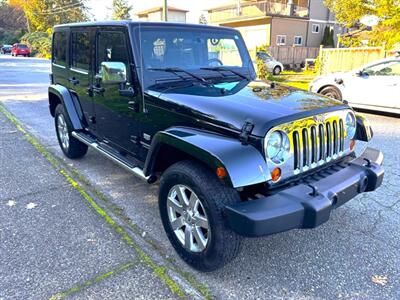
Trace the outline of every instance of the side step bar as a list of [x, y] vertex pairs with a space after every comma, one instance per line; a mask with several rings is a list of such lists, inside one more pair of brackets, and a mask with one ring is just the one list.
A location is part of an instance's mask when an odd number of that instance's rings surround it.
[[118, 164], [126, 169], [133, 174], [149, 183], [155, 182], [153, 176], [145, 176], [141, 168], [135, 166], [130, 162], [123, 156], [113, 152], [106, 148], [101, 146], [97, 141], [88, 135], [84, 133], [72, 131], [71, 135], [83, 143], [96, 150], [105, 156]]

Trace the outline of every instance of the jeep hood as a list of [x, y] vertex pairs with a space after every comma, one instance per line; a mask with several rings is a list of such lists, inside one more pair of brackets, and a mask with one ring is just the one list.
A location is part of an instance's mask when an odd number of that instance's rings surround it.
[[253, 135], [264, 136], [269, 129], [276, 125], [316, 114], [337, 110], [350, 108], [341, 102], [319, 95], [277, 84], [274, 86], [269, 83], [255, 81], [249, 82], [245, 81], [227, 82], [210, 86], [198, 84], [184, 86], [151, 88], [145, 91], [146, 96], [154, 103], [175, 112], [187, 115], [209, 124], [226, 127], [240, 132], [244, 122], [249, 121], [254, 124]]

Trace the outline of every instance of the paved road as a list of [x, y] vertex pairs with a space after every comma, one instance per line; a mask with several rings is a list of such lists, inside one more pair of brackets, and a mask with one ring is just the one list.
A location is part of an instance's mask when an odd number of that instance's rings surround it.
[[64, 293], [72, 297], [97, 296], [102, 299], [129, 298], [175, 298], [166, 285], [155, 277], [151, 269], [140, 261], [137, 254], [99, 215], [95, 214], [83, 197], [24, 137], [23, 133], [18, 130], [4, 115], [0, 113], [0, 236], [0, 299], [47, 299], [54, 295], [59, 296]]
[[[119, 167], [101, 157], [92, 151], [83, 159], [74, 161], [63, 159], [67, 163], [74, 167], [114, 204], [128, 221], [145, 234], [145, 239], [153, 249], [171, 261], [180, 269], [192, 275], [210, 289], [213, 296], [221, 299], [292, 298], [315, 298], [334, 299], [338, 298], [379, 299], [400, 299], [400, 187], [398, 183], [400, 178], [400, 119], [391, 117], [367, 115], [375, 129], [375, 137], [370, 146], [381, 148], [385, 155], [386, 178], [383, 186], [378, 191], [360, 196], [334, 212], [329, 222], [314, 230], [297, 230], [262, 238], [245, 240], [242, 251], [238, 258], [222, 270], [209, 274], [198, 273], [181, 262], [170, 245], [163, 231], [157, 208], [157, 185], [146, 185]], [[63, 157], [57, 145], [53, 127], [53, 121], [48, 112], [46, 96], [46, 87], [48, 83], [49, 62], [42, 60], [4, 58], [0, 57], [0, 101], [55, 155]], [[375, 276], [383, 276], [382, 284], [374, 283]]]

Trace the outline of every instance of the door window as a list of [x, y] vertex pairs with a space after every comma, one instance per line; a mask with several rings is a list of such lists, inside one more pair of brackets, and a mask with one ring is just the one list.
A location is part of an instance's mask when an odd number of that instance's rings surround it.
[[388, 61], [390, 62], [386, 62], [369, 67], [363, 70], [363, 74], [364, 73], [370, 76], [400, 76], [400, 62], [396, 61]]
[[56, 65], [66, 66], [66, 48], [67, 50], [66, 32], [55, 32], [53, 36], [53, 46], [52, 59], [53, 63], [58, 64]]
[[72, 50], [71, 61], [71, 67], [87, 71], [89, 70], [90, 62], [90, 43], [89, 32], [80, 31], [78, 32], [72, 32], [71, 37], [72, 42], [71, 45]]
[[108, 32], [99, 32], [97, 42], [97, 53], [96, 72], [99, 73], [102, 62], [121, 62], [125, 64], [128, 71], [129, 69], [129, 53], [126, 41], [124, 32], [114, 31], [110, 31]]

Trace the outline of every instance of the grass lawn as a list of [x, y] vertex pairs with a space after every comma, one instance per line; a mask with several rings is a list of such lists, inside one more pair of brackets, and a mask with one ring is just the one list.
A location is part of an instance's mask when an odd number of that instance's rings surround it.
[[310, 82], [318, 75], [314, 72], [312, 71], [304, 71], [300, 72], [290, 71], [283, 71], [280, 75], [276, 76], [271, 76], [269, 79], [286, 85], [300, 89], [307, 90], [309, 89], [309, 86]]

